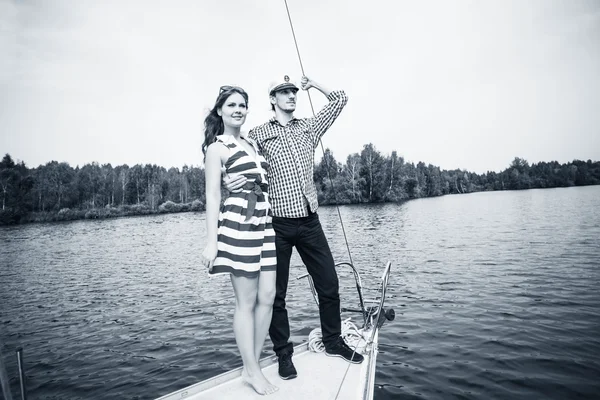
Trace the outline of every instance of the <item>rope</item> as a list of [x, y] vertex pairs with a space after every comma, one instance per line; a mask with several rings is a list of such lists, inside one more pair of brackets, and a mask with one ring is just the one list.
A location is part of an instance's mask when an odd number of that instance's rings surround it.
[[[330, 172], [329, 160], [327, 159], [322, 139], [319, 139], [327, 169], [327, 175], [330, 182], [337, 212], [340, 222], [346, 246], [351, 266], [353, 262], [350, 249], [337, 198], [336, 192]], [[363, 337], [359, 330], [348, 319], [342, 322], [342, 336], [351, 349], [352, 347], [351, 343], [354, 344], [353, 352], [355, 353], [358, 345]], [[314, 351], [325, 351], [324, 346], [322, 343], [322, 334], [320, 328], [315, 328], [309, 335], [309, 348]], [[286, 0], [284, 1], [299, 61], [302, 74], [306, 76], [303, 65], [295, 33], [288, 5]], [[351, 364], [349, 362], [337, 392], [336, 399], [338, 398], [343, 384]], [[310, 105], [313, 115], [316, 119], [316, 115], [310, 92], [307, 91]], [[358, 294], [362, 297], [360, 289]]]
[[[355, 351], [359, 348], [367, 345], [367, 341], [357, 326], [348, 319], [342, 321], [341, 336], [349, 347]], [[308, 337], [308, 347], [311, 352], [321, 353], [325, 351], [325, 347], [322, 341], [322, 333], [321, 328], [315, 328], [310, 333]]]
[[[355, 354], [360, 347], [364, 353], [371, 341], [366, 339], [363, 334], [354, 323], [350, 322], [350, 317], [342, 322], [342, 329], [341, 336], [346, 343], [353, 351], [352, 357]], [[320, 353], [325, 351], [325, 347], [322, 341], [322, 333], [320, 328], [315, 328], [310, 333], [308, 339], [308, 347], [310, 351]], [[338, 388], [335, 399], [337, 400], [340, 394], [344, 382], [350, 367], [353, 364], [349, 363], [348, 364], [345, 371]]]
[[[346, 233], [341, 214], [339, 207], [335, 189], [333, 183], [330, 173], [330, 168], [329, 161], [326, 156], [323, 144], [322, 139], [319, 140], [323, 154], [323, 157], [326, 163], [327, 169], [327, 175], [330, 182], [338, 215], [340, 221], [343, 234], [350, 262], [353, 266], [353, 264], [351, 253]], [[288, 5], [286, 0], [284, 0], [288, 17], [299, 61], [302, 74], [306, 76], [303, 65], [294, 29]], [[316, 114], [314, 108], [310, 92], [306, 91], [308, 95], [310, 106], [314, 117], [316, 118]]]
[[[339, 396], [342, 389], [342, 386], [345, 380], [351, 365], [349, 362], [346, 370], [338, 388], [338, 390], [336, 394], [335, 400], [337, 400]], [[366, 343], [364, 351], [365, 350], [367, 345], [372, 344], [372, 335], [368, 342], [367, 340]], [[371, 318], [371, 315], [372, 311], [369, 311], [369, 313], [367, 317], [365, 317], [365, 321]], [[354, 354], [357, 350], [357, 347], [353, 348]], [[374, 332], [376, 328], [374, 326], [373, 328], [373, 332]], [[349, 321], [349, 319], [348, 319], [343, 322]], [[360, 338], [363, 338], [362, 334]], [[366, 328], [366, 324], [365, 322], [365, 326]]]

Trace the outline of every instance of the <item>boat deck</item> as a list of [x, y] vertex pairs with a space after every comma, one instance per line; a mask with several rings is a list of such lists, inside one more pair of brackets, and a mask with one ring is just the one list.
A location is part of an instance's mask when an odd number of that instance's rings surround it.
[[241, 379], [241, 368], [226, 373], [167, 395], [156, 400], [202, 400], [209, 399], [228, 400], [265, 399], [274, 400], [307, 399], [311, 400], [362, 399], [364, 390], [366, 370], [372, 368], [367, 355], [362, 364], [351, 364], [338, 357], [330, 357], [322, 353], [316, 353], [309, 350], [306, 344], [296, 346], [293, 358], [294, 364], [298, 372], [298, 377], [290, 380], [282, 380], [278, 374], [278, 365], [274, 356], [261, 360], [264, 375], [273, 384], [279, 387], [278, 391], [267, 396], [262, 396], [256, 393], [253, 388]]

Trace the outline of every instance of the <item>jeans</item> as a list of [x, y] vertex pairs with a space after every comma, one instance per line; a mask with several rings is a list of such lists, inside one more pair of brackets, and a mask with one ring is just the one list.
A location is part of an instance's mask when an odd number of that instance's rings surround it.
[[277, 355], [293, 353], [293, 343], [289, 342], [290, 330], [288, 315], [285, 302], [289, 278], [290, 259], [294, 245], [313, 280], [318, 296], [320, 318], [323, 342], [326, 348], [337, 340], [341, 333], [341, 325], [339, 287], [338, 279], [333, 258], [317, 214], [314, 213], [307, 217], [299, 218], [291, 218], [273, 217], [273, 225], [276, 235], [277, 274], [276, 281], [276, 294], [273, 307], [273, 314], [269, 332], [274, 351]]

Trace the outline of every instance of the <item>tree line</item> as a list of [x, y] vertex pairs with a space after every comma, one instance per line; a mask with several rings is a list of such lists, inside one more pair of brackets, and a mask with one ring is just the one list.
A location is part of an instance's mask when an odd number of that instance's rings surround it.
[[397, 202], [409, 199], [486, 191], [579, 186], [600, 184], [600, 162], [574, 160], [573, 162], [561, 164], [556, 161], [529, 164], [525, 159], [516, 157], [504, 171], [479, 174], [460, 169], [450, 170], [443, 170], [431, 164], [406, 162], [395, 150], [389, 156], [383, 155], [370, 143], [363, 147], [362, 152], [349, 155], [345, 163], [337, 162], [331, 152], [327, 150], [315, 169], [315, 179], [321, 204], [331, 204], [335, 202], [342, 204], [382, 202]]
[[[92, 163], [73, 168], [68, 163], [52, 161], [34, 168], [28, 168], [24, 162], [16, 163], [7, 153], [0, 163], [0, 193], [1, 197], [0, 224], [112, 217], [170, 212], [203, 211], [205, 202], [204, 171], [201, 167], [166, 168], [152, 164], [130, 166]], [[315, 167], [314, 175], [320, 204], [348, 204], [382, 202], [400, 202], [409, 199], [485, 191], [578, 186], [600, 184], [600, 162], [574, 160], [573, 162], [561, 164], [555, 161], [529, 164], [525, 159], [516, 157], [504, 171], [478, 174], [464, 170], [443, 170], [431, 164], [406, 162], [395, 150], [389, 155], [384, 155], [371, 144], [366, 144], [360, 153], [350, 154], [344, 163], [338, 162], [328, 148]]]

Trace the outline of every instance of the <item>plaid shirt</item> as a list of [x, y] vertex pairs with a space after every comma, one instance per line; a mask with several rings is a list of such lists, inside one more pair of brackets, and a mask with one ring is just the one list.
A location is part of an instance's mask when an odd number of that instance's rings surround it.
[[333, 123], [347, 102], [347, 95], [342, 91], [332, 91], [328, 97], [329, 102], [315, 117], [299, 119], [294, 118], [285, 126], [281, 125], [275, 118], [264, 124], [250, 130], [249, 136], [257, 142], [264, 156], [270, 165], [268, 176], [269, 186], [269, 195], [274, 217], [297, 218], [309, 216], [309, 210], [315, 213], [318, 207], [317, 194], [313, 176], [315, 150], [322, 136]]

